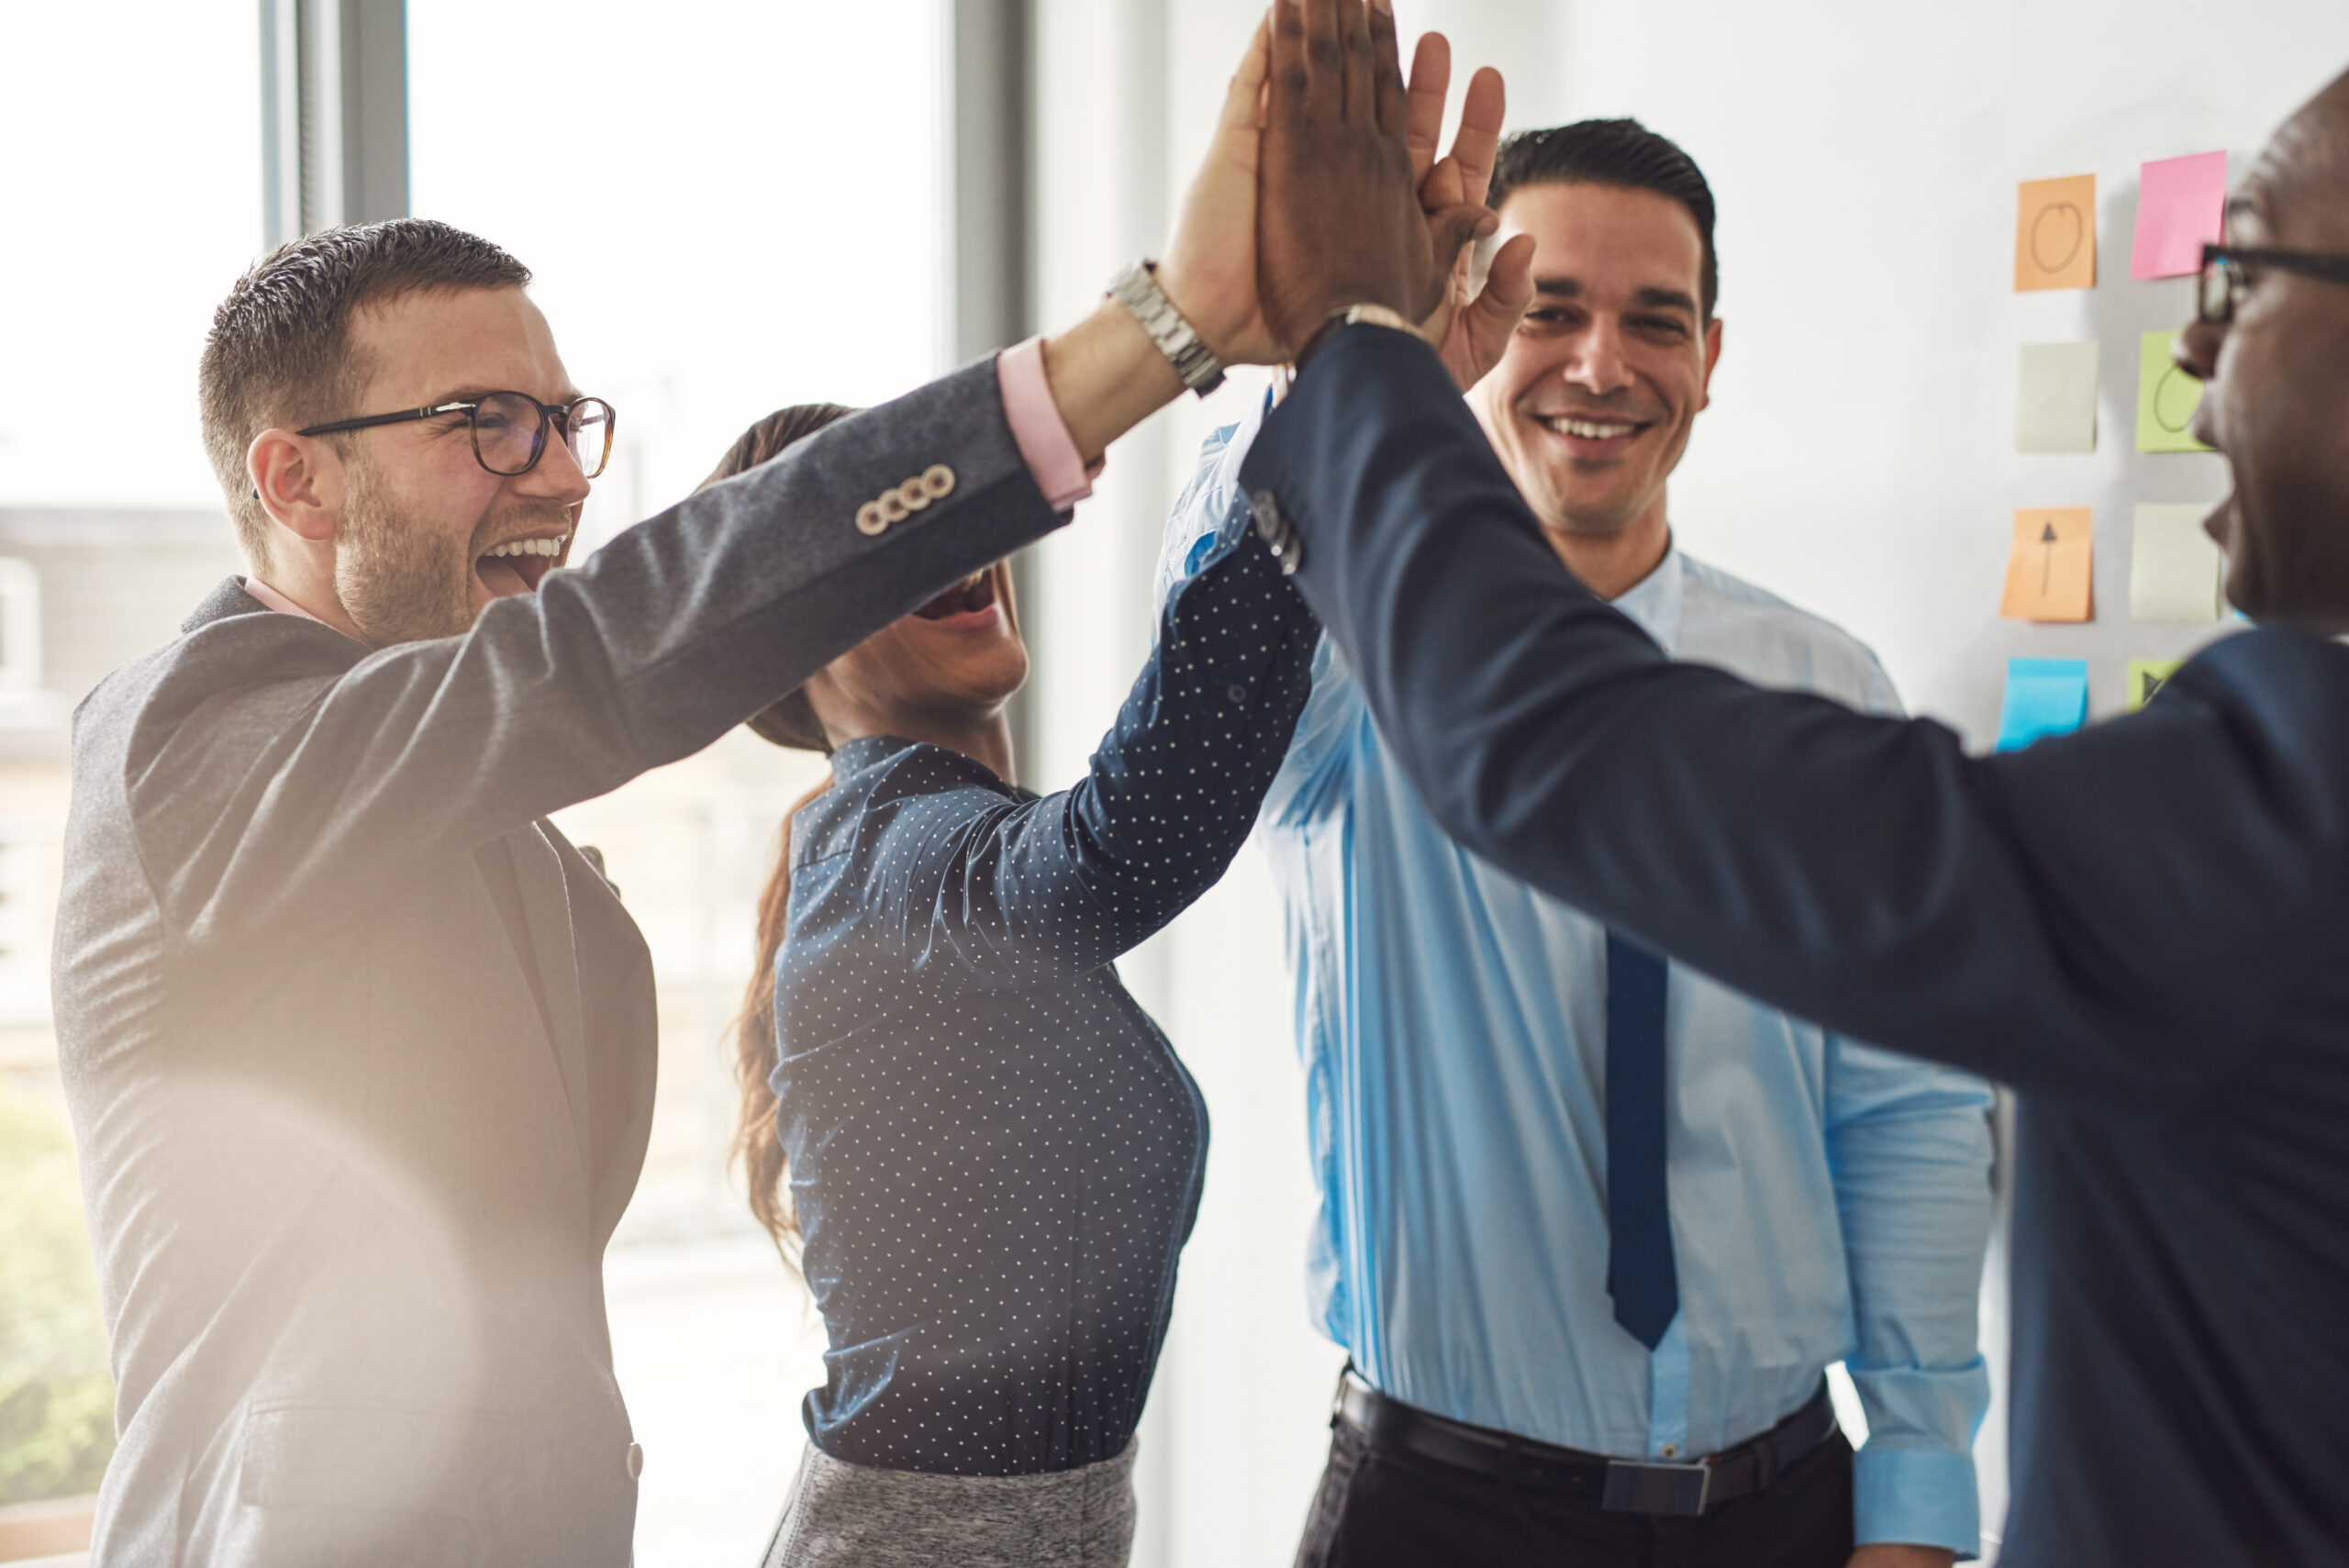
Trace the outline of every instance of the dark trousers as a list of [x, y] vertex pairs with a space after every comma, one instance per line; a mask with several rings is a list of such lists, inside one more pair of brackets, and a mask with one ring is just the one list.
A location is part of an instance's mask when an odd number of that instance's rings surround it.
[[1840, 1432], [1832, 1434], [1760, 1491], [1729, 1501], [1697, 1518], [1660, 1518], [1614, 1512], [1374, 1443], [1363, 1431], [1341, 1420], [1296, 1562], [1298, 1568], [1843, 1568], [1854, 1549], [1852, 1450]]

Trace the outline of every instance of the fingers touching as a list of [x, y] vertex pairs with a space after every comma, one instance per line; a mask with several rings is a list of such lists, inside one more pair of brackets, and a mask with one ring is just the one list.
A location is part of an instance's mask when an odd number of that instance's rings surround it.
[[1259, 23], [1249, 46], [1230, 81], [1217, 128], [1218, 150], [1239, 158], [1252, 170], [1257, 165], [1258, 132], [1263, 123], [1265, 94], [1270, 68], [1269, 44], [1270, 13]]

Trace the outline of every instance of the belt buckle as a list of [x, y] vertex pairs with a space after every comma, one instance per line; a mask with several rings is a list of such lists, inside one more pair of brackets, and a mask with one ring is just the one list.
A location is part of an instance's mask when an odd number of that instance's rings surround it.
[[1609, 1460], [1600, 1505], [1603, 1510], [1674, 1517], [1698, 1517], [1707, 1507], [1713, 1470], [1709, 1462], [1660, 1463]]

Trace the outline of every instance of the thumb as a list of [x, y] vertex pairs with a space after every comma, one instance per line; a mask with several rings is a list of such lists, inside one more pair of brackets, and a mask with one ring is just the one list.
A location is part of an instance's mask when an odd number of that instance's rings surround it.
[[1534, 291], [1531, 271], [1536, 244], [1531, 234], [1522, 233], [1511, 236], [1491, 258], [1484, 285], [1467, 309], [1483, 322], [1486, 320], [1512, 328], [1531, 302]]

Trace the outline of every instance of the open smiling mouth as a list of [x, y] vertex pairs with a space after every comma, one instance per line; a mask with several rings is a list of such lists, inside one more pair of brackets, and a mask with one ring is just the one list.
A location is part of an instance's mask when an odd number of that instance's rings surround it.
[[994, 570], [989, 568], [977, 573], [934, 597], [913, 612], [916, 617], [951, 629], [974, 630], [989, 628], [999, 623]]
[[1598, 456], [1610, 455], [1625, 449], [1653, 427], [1653, 421], [1629, 420], [1619, 417], [1575, 414], [1571, 415], [1535, 415], [1535, 421], [1553, 434], [1564, 438], [1574, 450]]
[[569, 535], [518, 539], [503, 543], [475, 558], [476, 576], [494, 596], [505, 597], [536, 591], [546, 573], [562, 560]]

